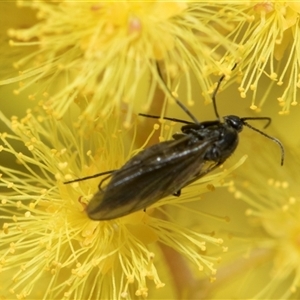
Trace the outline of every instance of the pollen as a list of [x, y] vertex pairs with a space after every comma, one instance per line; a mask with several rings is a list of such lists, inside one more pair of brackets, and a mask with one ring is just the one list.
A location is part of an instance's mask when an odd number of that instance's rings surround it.
[[240, 94], [241, 98], [246, 98], [246, 93], [245, 92], [241, 92]]
[[61, 170], [65, 169], [66, 167], [67, 169], [68, 163], [66, 162], [61, 162], [58, 164], [58, 168]]
[[14, 183], [13, 182], [9, 182], [8, 184], [7, 182], [7, 188], [11, 188], [14, 187]]

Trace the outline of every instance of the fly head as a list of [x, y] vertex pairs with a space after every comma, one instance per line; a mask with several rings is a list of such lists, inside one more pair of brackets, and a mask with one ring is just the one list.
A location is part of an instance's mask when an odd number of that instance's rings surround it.
[[242, 131], [244, 123], [242, 119], [237, 116], [233, 115], [229, 115], [224, 117], [225, 124], [229, 125], [231, 127], [237, 131], [238, 133]]

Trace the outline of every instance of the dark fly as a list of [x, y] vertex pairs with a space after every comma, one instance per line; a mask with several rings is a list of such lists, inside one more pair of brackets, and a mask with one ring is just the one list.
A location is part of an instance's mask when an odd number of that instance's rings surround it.
[[[169, 120], [186, 124], [181, 127], [181, 133], [173, 134], [173, 140], [158, 143], [140, 152], [132, 158], [119, 169], [101, 173], [91, 176], [70, 181], [65, 183], [74, 182], [109, 174], [99, 183], [99, 189], [88, 204], [86, 210], [89, 217], [94, 220], [109, 220], [121, 217], [146, 208], [161, 199], [169, 195], [180, 196], [181, 189], [215, 169], [225, 162], [234, 152], [239, 142], [239, 134], [246, 126], [278, 144], [281, 149], [281, 165], [283, 165], [284, 157], [284, 148], [280, 141], [253, 127], [246, 122], [250, 120], [267, 120], [266, 128], [272, 120], [267, 117], [250, 117], [242, 118], [232, 115], [226, 116], [221, 120], [217, 110], [216, 101], [216, 95], [225, 76], [224, 74], [220, 79], [212, 95], [212, 99], [216, 120], [212, 121], [199, 122], [193, 115], [179, 100], [175, 98], [176, 103], [187, 113], [193, 122], [172, 118], [163, 118]], [[141, 116], [158, 119], [161, 117], [144, 114], [138, 114]], [[102, 188], [102, 184], [110, 178], [109, 183]], [[158, 67], [159, 74], [163, 84], [161, 73]]]

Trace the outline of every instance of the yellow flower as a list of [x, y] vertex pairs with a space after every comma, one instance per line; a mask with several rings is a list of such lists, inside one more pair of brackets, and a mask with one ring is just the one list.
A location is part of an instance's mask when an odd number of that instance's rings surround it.
[[[286, 150], [286, 158], [284, 167], [279, 165], [279, 152], [275, 144], [264, 143], [249, 133], [247, 137], [240, 146], [240, 152], [249, 154], [249, 158], [243, 166], [235, 171], [235, 179], [230, 188], [236, 200], [233, 206], [240, 206], [239, 215], [244, 208], [245, 218], [240, 218], [238, 227], [231, 228], [231, 238], [230, 249], [235, 248], [235, 254], [230, 253], [226, 263], [219, 268], [220, 281], [217, 291], [211, 289], [214, 299], [221, 295], [226, 298], [277, 299], [299, 299], [300, 273], [299, 269], [300, 257], [300, 246], [299, 242], [300, 232], [300, 201], [298, 175], [299, 171], [299, 150], [293, 155]], [[222, 278], [222, 274], [228, 275]]]
[[[194, 74], [203, 92], [205, 99], [209, 101], [208, 91], [211, 87], [211, 82], [207, 75], [224, 68], [219, 62], [221, 50], [227, 49], [232, 53], [231, 44], [219, 31], [231, 29], [230, 25], [225, 22], [231, 7], [209, 7], [206, 3], [184, 2], [164, 2], [160, 1], [148, 2], [127, 1], [118, 2], [60, 1], [55, 2], [39, 1], [18, 1], [18, 6], [29, 7], [37, 11], [38, 22], [26, 29], [9, 29], [10, 45], [21, 50], [31, 46], [36, 48], [19, 60], [14, 62], [14, 66], [19, 69], [19, 76], [1, 81], [0, 84], [20, 82], [19, 88], [15, 90], [16, 95], [38, 81], [38, 88], [29, 95], [30, 100], [44, 98], [48, 110], [59, 118], [67, 111], [71, 103], [76, 102], [83, 110], [82, 127], [87, 126], [87, 122], [108, 116], [116, 107], [118, 111], [124, 107], [128, 109], [124, 124], [129, 126], [135, 104], [138, 103], [138, 111], [150, 109], [158, 78], [155, 61], [163, 61], [166, 71], [167, 78], [178, 78], [183, 72], [187, 74], [188, 94], [186, 102], [190, 105], [194, 104], [190, 89], [192, 79], [188, 71]], [[152, 105], [160, 106], [159, 102]], [[222, 8], [222, 13], [217, 12]]]
[[[0, 112], [1, 127], [0, 138], [0, 278], [0, 298], [86, 299], [185, 298], [189, 299], [250, 298], [260, 299], [273, 298], [298, 298], [299, 274], [299, 198], [297, 178], [299, 138], [296, 131], [289, 128], [298, 124], [299, 116], [289, 116], [288, 120], [272, 113], [271, 101], [265, 103], [267, 97], [278, 98], [283, 113], [287, 113], [292, 105], [296, 105], [296, 88], [299, 84], [298, 23], [300, 6], [295, 2], [264, 1], [226, 2], [221, 0], [214, 3], [188, 1], [180, 2], [145, 1], [101, 2], [79, 1], [17, 1], [21, 11], [36, 11], [37, 17], [10, 24], [11, 52], [5, 48], [4, 70], [10, 74], [0, 84], [19, 83], [14, 93], [24, 95], [24, 90], [39, 108], [28, 110], [24, 119], [13, 117], [9, 122], [5, 113]], [[240, 134], [241, 139], [236, 151], [220, 170], [208, 174], [182, 190], [181, 197], [165, 197], [144, 210], [106, 221], [89, 220], [86, 208], [97, 191], [101, 177], [69, 184], [64, 182], [100, 172], [119, 169], [134, 155], [149, 145], [170, 139], [179, 126], [170, 121], [136, 117], [136, 113], [148, 109], [150, 114], [186, 119], [180, 106], [167, 104], [169, 89], [190, 106], [194, 105], [195, 117], [201, 121], [212, 120], [213, 105], [205, 108], [199, 94], [209, 103], [214, 86], [211, 75], [230, 74], [239, 78], [241, 97], [253, 91], [251, 108], [258, 112], [264, 104], [269, 112], [265, 117], [272, 117], [272, 125], [280, 131], [286, 154], [284, 167], [280, 167], [281, 149], [269, 139], [247, 128]], [[217, 107], [221, 117], [233, 113], [243, 117], [252, 116], [244, 113], [245, 105], [235, 97], [236, 90], [226, 89], [225, 93], [218, 93]], [[14, 78], [6, 67], [13, 62], [20, 74]], [[24, 108], [11, 100], [14, 115]], [[248, 120], [259, 130], [266, 124]], [[7, 17], [0, 31], [5, 32], [9, 22]], [[221, 85], [220, 90], [231, 85], [231, 81]], [[238, 168], [245, 160], [245, 154], [250, 156], [246, 164]], [[34, 105], [25, 100], [21, 103], [26, 107]], [[159, 64], [163, 79], [157, 73]], [[283, 88], [283, 94], [279, 96], [278, 91]], [[8, 131], [2, 131], [5, 123]]]
[[[14, 133], [1, 132], [1, 155], [8, 154], [16, 158], [16, 166], [1, 164], [0, 188], [3, 190], [0, 196], [0, 273], [2, 278], [0, 294], [7, 298], [72, 299], [109, 299], [134, 298], [134, 295], [147, 297], [149, 286], [163, 287], [156, 265], [160, 255], [154, 245], [164, 244], [190, 260], [195, 270], [205, 272], [214, 278], [216, 270], [214, 265], [219, 259], [219, 254], [226, 249], [222, 247], [222, 240], [191, 229], [190, 225], [186, 226], [193, 219], [179, 218], [174, 220], [176, 213], [195, 215], [194, 220], [198, 219], [197, 212], [189, 208], [187, 204], [198, 199], [194, 194], [201, 195], [216, 187], [225, 185], [224, 180], [230, 170], [202, 178], [199, 182], [188, 187], [180, 198], [168, 197], [147, 208], [146, 212], [142, 211], [114, 220], [101, 222], [89, 220], [85, 211], [86, 205], [97, 189], [99, 178], [66, 185], [62, 182], [78, 176], [82, 176], [120, 167], [127, 158], [121, 138], [128, 134], [133, 135], [136, 130], [135, 126], [129, 130], [121, 130], [121, 122], [114, 117], [105, 123], [104, 127], [85, 135], [80, 136], [75, 128], [65, 119], [58, 121], [40, 109], [28, 110], [26, 117], [20, 120], [14, 117], [10, 123], [1, 113], [0, 118]], [[217, 255], [209, 255], [213, 249], [220, 249]], [[162, 209], [163, 206], [174, 210], [174, 214]], [[128, 148], [134, 149], [134, 140]], [[153, 133], [159, 128], [156, 123]]]
[[[236, 10], [247, 15], [247, 18], [236, 23], [235, 30], [231, 32], [229, 37], [238, 44], [239, 54], [239, 60], [238, 64], [240, 81], [240, 85], [239, 90], [242, 98], [246, 97], [249, 91], [253, 92], [251, 104], [250, 108], [254, 110], [260, 110], [263, 105], [268, 98], [275, 99], [269, 95], [272, 88], [272, 95], [276, 95], [280, 109], [280, 114], [288, 114], [291, 107], [298, 105], [297, 96], [297, 91], [300, 85], [300, 74], [298, 66], [300, 61], [299, 50], [299, 16], [300, 8], [299, 3], [295, 2], [271, 1], [249, 1], [245, 3], [236, 3], [232, 5]], [[267, 77], [273, 81], [266, 85], [261, 82], [262, 77]]]

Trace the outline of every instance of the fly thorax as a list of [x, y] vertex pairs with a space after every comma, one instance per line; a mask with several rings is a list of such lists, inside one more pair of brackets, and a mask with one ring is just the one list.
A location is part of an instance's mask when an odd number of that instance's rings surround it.
[[205, 159], [217, 162], [223, 162], [233, 153], [236, 148], [238, 144], [239, 139], [237, 130], [233, 129], [232, 127], [225, 123], [224, 123], [222, 127], [219, 128], [218, 133], [218, 140], [214, 142], [210, 148], [207, 152], [205, 156]]
[[239, 135], [238, 131], [229, 126], [224, 126], [224, 129], [223, 136], [216, 144], [216, 145], [220, 150], [222, 154], [222, 159], [225, 161], [235, 150], [238, 144], [239, 139]]

